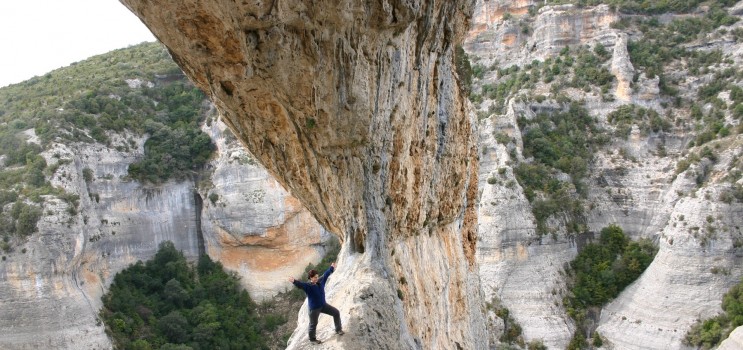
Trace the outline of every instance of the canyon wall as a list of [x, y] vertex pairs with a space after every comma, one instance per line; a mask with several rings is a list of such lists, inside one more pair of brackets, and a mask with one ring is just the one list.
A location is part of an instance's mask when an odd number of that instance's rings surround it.
[[[674, 116], [678, 125], [688, 125], [689, 111], [683, 108], [666, 108], [668, 101], [661, 96], [657, 78], [650, 79], [634, 67], [628, 53], [628, 38], [638, 34], [611, 27], [621, 16], [607, 6], [580, 8], [572, 5], [544, 6], [537, 1], [513, 4], [478, 0], [472, 26], [464, 45], [473, 63], [485, 67], [485, 74], [475, 81], [475, 88], [500, 82], [496, 69], [555, 60], [562, 50], [603, 45], [612, 56], [603, 66], [615, 76], [607, 99], [596, 89], [562, 88], [554, 91], [549, 83], [539, 82], [532, 88], [519, 90], [507, 97], [503, 113], [489, 108], [496, 102], [485, 97], [476, 107], [480, 116], [480, 193], [478, 258], [485, 300], [496, 306], [507, 308], [516, 322], [522, 326], [525, 341], [541, 341], [550, 348], [566, 348], [575, 331], [575, 325], [562, 306], [562, 299], [566, 295], [565, 268], [591, 236], [573, 236], [562, 230], [555, 235], [539, 236], [531, 207], [514, 175], [515, 166], [523, 160], [523, 143], [517, 117], [533, 118], [539, 112], [561, 111], [561, 107], [549, 99], [558, 93], [580, 102], [603, 127], [612, 130], [606, 116], [619, 107], [630, 103]], [[684, 336], [694, 322], [720, 313], [722, 295], [743, 276], [740, 244], [743, 207], [739, 201], [723, 202], [720, 196], [732, 186], [725, 178], [736, 167], [743, 152], [741, 134], [715, 140], [710, 146], [718, 156], [717, 164], [700, 163], [676, 175], [677, 165], [691, 153], [699, 153], [703, 147], [687, 147], [695, 134], [689, 128], [679, 127], [657, 133], [641, 132], [636, 124], [628, 139], [613, 141], [596, 155], [588, 181], [587, 224], [590, 233], [616, 223], [633, 239], [648, 238], [660, 245], [654, 261], [641, 277], [601, 311], [595, 321], [595, 327], [605, 340], [604, 345], [620, 349], [681, 349]], [[706, 50], [721, 49], [738, 65], [741, 59], [740, 44], [706, 38], [699, 39]], [[694, 77], [680, 80], [682, 99], [694, 101], [699, 87], [712, 76], [711, 72], [701, 79]], [[492, 343], [497, 343], [505, 325], [492, 308], [487, 315]], [[708, 169], [710, 180], [698, 185], [697, 174]], [[543, 103], [532, 100], [535, 95], [549, 96]], [[511, 141], [496, 140], [497, 135], [506, 135]], [[727, 118], [734, 126], [739, 122]]]
[[[142, 155], [144, 139], [133, 135], [112, 135], [113, 144], [56, 144], [43, 154], [49, 164], [59, 164], [50, 180], [53, 185], [79, 197], [79, 205], [51, 197], [46, 200], [37, 233], [10, 252], [0, 266], [0, 301], [3, 311], [0, 317], [0, 347], [6, 349], [73, 348], [105, 349], [112, 346], [97, 315], [101, 305], [101, 298], [116, 273], [139, 260], [145, 261], [153, 257], [161, 242], [172, 241], [190, 261], [205, 253], [242, 277], [241, 282], [256, 300], [264, 300], [290, 287], [284, 276], [300, 276], [309, 263], [317, 263], [325, 253], [324, 245], [330, 237], [302, 206], [271, 178], [261, 166], [255, 163], [212, 112], [204, 128], [217, 146], [216, 157], [207, 165], [211, 169], [193, 181], [169, 182], [158, 185], [145, 185], [128, 178], [127, 166]], [[135, 140], [137, 147], [133, 152], [116, 150], [127, 139]], [[260, 261], [256, 257], [276, 255], [285, 257]], [[93, 175], [86, 181], [85, 172]]]
[[202, 224], [205, 251], [213, 260], [221, 262], [225, 268], [236, 272], [242, 277], [241, 282], [254, 300], [265, 300], [291, 287], [286, 277], [302, 275], [306, 266], [320, 261], [326, 250], [325, 246], [331, 236], [312, 216], [309, 212], [260, 166], [230, 132], [224, 123], [216, 121], [203, 127], [218, 147], [218, 155], [209, 165], [211, 170], [206, 178], [198, 186], [199, 197], [203, 199]]

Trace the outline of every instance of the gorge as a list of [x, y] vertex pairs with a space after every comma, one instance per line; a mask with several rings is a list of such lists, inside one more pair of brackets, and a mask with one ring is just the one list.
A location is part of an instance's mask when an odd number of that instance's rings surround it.
[[[740, 197], [743, 146], [736, 91], [743, 49], [740, 21], [719, 23], [683, 39], [677, 19], [713, 17], [715, 9], [705, 5], [677, 14], [628, 13], [611, 6], [546, 5], [536, 1], [386, 1], [374, 3], [317, 1], [263, 2], [122, 0], [154, 33], [189, 79], [214, 103], [204, 107], [207, 122], [200, 126], [218, 148], [203, 173], [191, 179], [152, 185], [126, 180], [127, 166], [142, 154], [146, 136], [112, 133], [112, 145], [56, 143], [42, 154], [50, 165], [67, 158], [49, 177], [51, 183], [79, 196], [79, 212], [71, 214], [65, 201], [52, 196], [44, 202], [37, 233], [20, 242], [0, 265], [1, 348], [111, 348], [97, 315], [101, 297], [114, 274], [131, 263], [152, 257], [160, 241], [171, 240], [191, 259], [204, 252], [242, 276], [244, 285], [256, 299], [268, 299], [288, 287], [284, 276], [297, 275], [323, 255], [332, 234], [343, 242], [337, 271], [328, 287], [329, 300], [342, 311], [348, 334], [323, 344], [328, 348], [447, 348], [480, 349], [541, 343], [548, 348], [567, 348], [577, 329], [562, 302], [568, 294], [566, 268], [583, 245], [609, 224], [619, 224], [632, 239], [647, 238], [659, 247], [654, 261], [637, 281], [589, 318], [609, 349], [685, 349], [684, 335], [696, 321], [719, 314], [722, 295], [743, 277], [743, 205]], [[582, 202], [580, 216], [556, 209], [544, 218], [538, 203], [550, 203], [550, 193], [529, 186], [521, 170], [540, 163], [528, 134], [542, 114], [559, 115], [577, 102], [606, 133], [607, 139], [592, 146], [585, 177], [575, 182], [576, 173], [553, 169], [556, 178], [570, 190], [561, 204]], [[688, 53], [666, 58], [641, 59], [652, 31], [676, 25], [675, 46]], [[288, 348], [306, 348], [306, 309], [302, 309]], [[459, 44], [469, 58], [472, 86], [466, 86], [465, 71], [455, 69]], [[522, 330], [520, 344], [503, 340], [505, 329], [516, 322]], [[159, 82], [126, 78], [131, 90]], [[734, 4], [723, 7], [727, 15], [739, 19], [742, 7]], [[739, 328], [729, 341], [741, 341]], [[116, 149], [130, 143], [132, 151]], [[328, 319], [319, 324], [330, 331]]]

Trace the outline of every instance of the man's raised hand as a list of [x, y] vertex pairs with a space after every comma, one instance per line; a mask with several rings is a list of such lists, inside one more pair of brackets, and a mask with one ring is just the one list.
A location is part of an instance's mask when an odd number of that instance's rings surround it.
[[294, 283], [295, 279], [293, 277], [289, 277], [288, 279], [290, 282]]
[[336, 269], [336, 264], [334, 261], [332, 264], [331, 262], [331, 267], [333, 267], [333, 269]]

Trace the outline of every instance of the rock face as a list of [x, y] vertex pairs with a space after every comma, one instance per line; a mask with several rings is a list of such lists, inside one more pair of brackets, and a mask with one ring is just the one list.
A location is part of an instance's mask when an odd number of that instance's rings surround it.
[[[596, 227], [612, 222], [619, 223], [635, 236], [650, 237], [659, 242], [659, 251], [653, 262], [641, 277], [603, 310], [597, 330], [619, 348], [644, 348], [648, 349], [683, 348], [682, 341], [688, 330], [698, 319], [705, 319], [719, 314], [723, 294], [739, 281], [743, 271], [743, 252], [737, 242], [743, 234], [740, 229], [743, 216], [743, 205], [734, 202], [727, 204], [718, 199], [727, 185], [721, 181], [711, 181], [699, 189], [693, 175], [694, 169], [681, 174], [674, 180], [666, 178], [656, 179], [659, 173], [671, 177], [662, 167], [670, 167], [662, 158], [633, 167], [622, 180], [623, 195], [630, 203], [603, 206], [593, 213], [592, 224]], [[743, 150], [740, 138], [722, 151], [720, 160], [712, 171], [721, 177]], [[598, 198], [605, 203], [615, 203], [604, 193]], [[644, 153], [645, 158], [651, 158], [650, 154]], [[625, 334], [635, 334], [631, 338]]]
[[[504, 68], [514, 64], [521, 65], [530, 63], [534, 60], [543, 60], [558, 53], [566, 46], [573, 47], [589, 43], [600, 42], [610, 48], [616, 39], [616, 33], [609, 25], [619, 19], [615, 13], [610, 11], [608, 5], [582, 9], [569, 4], [554, 6], [545, 6], [536, 11], [528, 11], [529, 7], [535, 9], [539, 1], [477, 1], [476, 11], [465, 47], [468, 53], [474, 54], [488, 64], [495, 63]], [[509, 16], [504, 17], [507, 12]]]
[[[508, 146], [494, 141], [494, 131], [505, 131], [520, 144], [520, 134], [516, 125], [515, 115], [512, 109], [504, 115], [487, 119], [481, 122], [479, 130], [481, 154], [480, 182], [479, 235], [477, 255], [485, 300], [491, 304], [506, 307], [523, 328], [526, 339], [541, 339], [549, 348], [564, 348], [574, 330], [572, 322], [559, 305], [561, 296], [553, 292], [563, 288], [562, 266], [573, 258], [575, 253], [575, 243], [563, 238], [553, 240], [549, 238], [540, 239], [536, 233], [536, 225], [531, 207], [516, 179], [511, 165], [512, 161]], [[496, 345], [503, 330], [503, 321], [497, 316], [493, 308], [489, 308], [488, 319], [490, 342]]]
[[[77, 211], [73, 205], [57, 199], [46, 199], [42, 218], [38, 224], [38, 232], [0, 264], [0, 301], [3, 311], [0, 315], [0, 349], [72, 348], [106, 349], [112, 346], [97, 315], [101, 305], [101, 298], [115, 274], [136, 261], [150, 259], [163, 241], [169, 240], [191, 260], [205, 252], [242, 276], [241, 281], [253, 297], [260, 300], [288, 288], [288, 282], [275, 276], [300, 275], [309, 262], [318, 263], [324, 252], [323, 243], [330, 237], [302, 206], [280, 186], [241, 149], [237, 150], [235, 139], [225, 135], [225, 125], [215, 121], [205, 128], [218, 146], [217, 157], [209, 164], [214, 170], [201, 182], [169, 182], [158, 186], [144, 185], [127, 179], [127, 166], [143, 153], [144, 139], [128, 135], [138, 146], [134, 152], [117, 151], [115, 146], [125, 138], [114, 137], [112, 146], [81, 144], [57, 144], [43, 154], [49, 164], [61, 164], [51, 179], [52, 184], [80, 197]], [[286, 257], [302, 256], [295, 259], [276, 259], [255, 263], [255, 258], [278, 253]], [[85, 180], [85, 168], [91, 172], [90, 182]], [[209, 198], [211, 193], [217, 194], [213, 204]]]
[[[587, 223], [589, 230], [596, 232], [610, 224], [617, 224], [633, 238], [649, 238], [659, 243], [659, 251], [654, 261], [641, 277], [601, 311], [596, 320], [597, 331], [605, 338], [604, 345], [619, 349], [685, 349], [682, 340], [694, 321], [719, 314], [722, 295], [743, 276], [741, 247], [743, 207], [738, 201], [722, 202], [721, 195], [732, 185], [724, 179], [731, 169], [738, 169], [742, 152], [741, 134], [723, 138], [710, 144], [718, 158], [715, 164], [702, 163], [674, 176], [677, 163], [690, 153], [699, 153], [702, 147], [687, 148], [693, 136], [684, 127], [657, 133], [643, 133], [636, 127], [627, 140], [617, 140], [596, 155], [589, 184]], [[556, 108], [547, 102], [524, 101], [513, 93], [503, 113], [485, 115], [480, 122], [480, 191], [478, 259], [485, 300], [508, 308], [512, 317], [522, 326], [525, 341], [540, 340], [550, 348], [566, 348], [575, 330], [574, 324], [560, 304], [565, 292], [563, 268], [577, 254], [580, 239], [566, 237], [563, 232], [553, 237], [538, 237], [535, 233], [536, 223], [529, 204], [513, 174], [514, 163], [523, 159], [521, 133], [515, 118], [522, 116], [529, 118], [538, 111]], [[627, 49], [629, 35], [610, 26], [619, 17], [605, 6], [578, 8], [567, 5], [541, 7], [531, 14], [521, 9], [529, 5], [520, 4], [510, 7], [491, 1], [478, 1], [471, 30], [464, 45], [472, 59], [486, 67], [496, 62], [499, 67], [520, 66], [554, 57], [565, 47], [604, 45], [613, 56], [604, 66], [616, 77], [611, 92], [613, 99], [603, 99], [599, 94], [568, 88], [563, 92], [574, 100], [583, 101], [590, 114], [608, 128], [606, 115], [621, 105], [632, 103], [662, 112], [657, 79], [648, 79], [632, 66]], [[680, 80], [684, 99], [694, 100], [699, 85], [692, 76], [688, 81]], [[497, 342], [504, 323], [491, 311], [488, 316], [492, 342]], [[740, 44], [730, 45], [720, 43], [706, 49], [719, 48], [740, 63]], [[540, 82], [529, 92], [548, 95], [551, 87]], [[486, 72], [478, 84], [499, 83], [495, 74]], [[678, 119], [687, 120], [689, 111], [669, 109]], [[709, 171], [708, 180], [699, 185], [696, 178], [700, 171]], [[512, 140], [505, 144], [496, 140], [495, 134], [507, 135]], [[493, 102], [486, 99], [478, 107], [483, 113]], [[502, 19], [505, 12], [512, 14], [511, 19]], [[636, 73], [637, 82], [629, 84]], [[665, 153], [658, 151], [661, 143]]]
[[[64, 348], [110, 348], [110, 343], [97, 316], [104, 290], [116, 273], [137, 260], [145, 260], [154, 255], [160, 242], [171, 239], [186, 256], [195, 258], [199, 253], [193, 185], [186, 183], [172, 183], [156, 188], [147, 188], [136, 183], [121, 180], [135, 154], [118, 152], [101, 146], [88, 146], [78, 147], [59, 144], [45, 154], [49, 165], [63, 159], [71, 161], [61, 166], [51, 180], [52, 184], [80, 196], [79, 215], [71, 209], [71, 204], [58, 200], [49, 200], [45, 202], [44, 215], [38, 224], [38, 230], [22, 248], [18, 247], [23, 253], [10, 255], [7, 261], [0, 266], [0, 294], [5, 298], [0, 326], [4, 330], [0, 336], [0, 347], [11, 349]], [[82, 175], [84, 167], [93, 170], [93, 181], [86, 183]]]
[[[467, 27], [472, 3], [464, 1], [431, 2], [427, 1], [342, 2], [320, 1], [268, 2], [192, 1], [123, 1], [164, 43], [188, 76], [213, 100], [235, 134], [267, 169], [305, 205], [321, 224], [343, 240], [339, 270], [331, 279], [329, 301], [341, 310], [349, 335], [328, 343], [329, 347], [408, 348], [456, 347], [474, 349], [487, 346], [475, 254], [477, 235], [477, 160], [474, 127], [454, 73], [453, 54]], [[301, 325], [291, 340], [290, 348], [298, 347], [307, 330]]]
[[222, 122], [215, 122], [203, 127], [218, 147], [217, 158], [209, 164], [213, 169], [209, 177], [210, 185], [199, 189], [200, 198], [204, 198], [201, 220], [205, 250], [212, 259], [220, 262], [228, 269], [235, 271], [242, 277], [241, 282], [253, 299], [264, 300], [290, 287], [285, 276], [300, 276], [308, 264], [319, 262], [325, 252], [324, 243], [330, 239], [330, 234], [322, 228], [306, 209], [266, 172], [237, 141]]
[[743, 327], [738, 326], [725, 341], [723, 341], [717, 349], [720, 350], [732, 350], [739, 349], [743, 348]]

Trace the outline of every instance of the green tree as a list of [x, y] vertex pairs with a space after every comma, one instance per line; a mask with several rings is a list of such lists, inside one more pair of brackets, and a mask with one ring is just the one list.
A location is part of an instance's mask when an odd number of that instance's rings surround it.
[[[657, 247], [645, 239], [635, 243], [630, 241], [619, 226], [611, 225], [601, 230], [598, 242], [586, 244], [570, 263], [568, 272], [569, 276], [568, 284], [569, 292], [563, 301], [568, 314], [575, 320], [578, 327], [569, 347], [577, 349], [587, 346], [585, 317], [589, 308], [600, 307], [617, 296], [627, 286], [636, 280], [651, 263], [657, 251]], [[601, 336], [593, 334], [594, 342]]]
[[187, 319], [178, 311], [173, 311], [159, 319], [158, 325], [159, 329], [171, 343], [179, 344], [188, 342], [190, 338], [191, 328]]
[[27, 205], [23, 205], [21, 208], [15, 227], [16, 227], [16, 233], [21, 236], [27, 236], [37, 231], [37, 223], [41, 216], [41, 210], [37, 208]]
[[266, 349], [262, 333], [270, 331], [283, 320], [267, 311], [261, 320], [254, 310], [255, 306], [247, 292], [241, 289], [237, 275], [224, 271], [221, 264], [213, 261], [207, 256], [200, 257], [196, 266], [191, 266], [181, 252], [177, 250], [172, 242], [163, 242], [154, 257], [146, 262], [137, 262], [115, 276], [109, 292], [102, 298], [104, 306], [100, 313], [107, 329], [117, 347], [122, 348], [145, 347], [143, 340], [153, 349], [174, 348], [214, 349], [219, 348], [242, 349]]
[[469, 94], [471, 90], [473, 71], [468, 56], [464, 50], [461, 46], [457, 46], [455, 52], [455, 65], [457, 74], [459, 78], [460, 86], [465, 96]]

